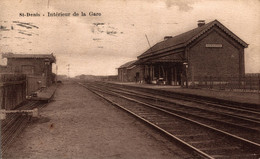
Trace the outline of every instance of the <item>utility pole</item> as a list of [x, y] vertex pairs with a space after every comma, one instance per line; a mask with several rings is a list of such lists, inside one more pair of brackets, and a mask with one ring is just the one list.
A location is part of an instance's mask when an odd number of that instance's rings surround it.
[[70, 69], [70, 64], [68, 64], [67, 66], [66, 64], [68, 71], [68, 79], [70, 76], [69, 77]]

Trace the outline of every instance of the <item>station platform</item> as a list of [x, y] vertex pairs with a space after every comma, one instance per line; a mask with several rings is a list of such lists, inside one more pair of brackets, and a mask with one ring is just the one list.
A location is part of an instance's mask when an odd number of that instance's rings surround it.
[[162, 85], [144, 84], [137, 83], [131, 82], [123, 83], [125, 82], [109, 82], [111, 83], [123, 85], [127, 85], [135, 87], [140, 87], [154, 89], [158, 89], [173, 92], [179, 93], [181, 94], [194, 95], [212, 98], [228, 101], [236, 102], [238, 103], [242, 103], [255, 104], [260, 106], [260, 93], [258, 92], [242, 92], [226, 90], [206, 89], [197, 89], [187, 88], [183, 88], [179, 86]]
[[94, 159], [129, 159], [133, 158], [144, 159], [162, 159], [173, 159], [191, 158], [192, 156], [159, 134], [159, 133], [125, 112], [102, 100], [95, 94], [89, 91], [85, 88], [75, 83], [65, 83], [57, 88], [54, 98], [55, 100], [42, 109], [41, 108], [39, 118], [34, 120], [15, 140], [11, 146], [6, 151], [3, 158], [38, 159], [57, 158], [74, 159], [81, 159], [85, 158]]
[[30, 98], [33, 100], [35, 100], [44, 101], [49, 102], [53, 97], [58, 86], [58, 84], [54, 84], [49, 87], [47, 87], [36, 92], [37, 96], [35, 97]]

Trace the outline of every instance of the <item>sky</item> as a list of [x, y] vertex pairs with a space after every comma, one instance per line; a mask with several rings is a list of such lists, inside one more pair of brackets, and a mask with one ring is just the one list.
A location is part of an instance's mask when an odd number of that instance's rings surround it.
[[[151, 45], [163, 40], [164, 36], [174, 36], [190, 30], [196, 28], [198, 20], [205, 20], [207, 23], [216, 19], [219, 21], [249, 45], [245, 50], [245, 67], [246, 73], [260, 73], [260, 0], [141, 0], [56, 0], [0, 0], [0, 53], [44, 54], [48, 54], [52, 53], [56, 56], [57, 62], [53, 67], [58, 69], [57, 74], [64, 74], [68, 75], [68, 63], [70, 66], [70, 71], [69, 75], [71, 77], [82, 74], [103, 75], [116, 75], [119, 66], [129, 61], [134, 60], [150, 47], [145, 36], [146, 34]], [[55, 16], [49, 17], [47, 13], [70, 13], [70, 16]], [[37, 13], [41, 16], [21, 16], [21, 13]], [[0, 59], [0, 65], [6, 64], [6, 59]], [[99, 14], [99, 16], [89, 16], [90, 12]], [[78, 16], [73, 16], [74, 11], [80, 14]], [[86, 16], [81, 16], [81, 12], [86, 13]]]

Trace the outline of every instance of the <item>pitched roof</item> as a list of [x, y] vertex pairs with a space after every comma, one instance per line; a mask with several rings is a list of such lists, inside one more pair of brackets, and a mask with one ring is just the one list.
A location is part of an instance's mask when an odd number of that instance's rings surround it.
[[2, 58], [34, 58], [38, 59], [39, 58], [50, 59], [52, 63], [53, 62], [56, 62], [56, 59], [54, 55], [52, 54], [18, 54], [8, 53], [4, 53], [6, 54], [2, 54]]
[[127, 68], [133, 66], [137, 60], [133, 60], [133, 61], [128, 62], [120, 66], [119, 68]]
[[170, 49], [170, 50], [179, 48], [187, 46], [189, 44], [196, 39], [202, 35], [214, 26], [216, 25], [217, 26], [230, 36], [232, 38], [242, 45], [244, 48], [248, 47], [248, 44], [246, 43], [238, 37], [232, 32], [217, 20], [214, 20], [200, 27], [198, 27], [189, 31], [178, 35], [163, 41], [159, 42], [146, 51], [137, 58], [141, 58], [149, 56], [156, 54], [160, 51], [166, 50]]

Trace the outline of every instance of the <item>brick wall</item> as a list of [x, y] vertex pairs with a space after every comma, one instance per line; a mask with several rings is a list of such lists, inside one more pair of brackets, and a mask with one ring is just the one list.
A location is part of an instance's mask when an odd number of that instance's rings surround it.
[[134, 82], [136, 81], [135, 76], [136, 78], [136, 73], [139, 73], [139, 78], [136, 80], [139, 81], [144, 79], [144, 70], [143, 66], [140, 66], [138, 65], [130, 69], [124, 68], [119, 68], [118, 71], [118, 81], [123, 82]]
[[8, 59], [8, 61], [7, 65], [11, 67], [12, 68], [12, 72], [18, 73], [22, 73], [22, 66], [33, 66], [34, 68], [34, 75], [42, 75], [44, 72], [45, 74], [44, 69], [44, 60], [42, 59], [14, 59], [10, 58], [12, 59]]
[[[192, 72], [195, 77], [200, 77], [209, 76], [220, 77], [233, 75], [235, 76], [244, 75], [244, 51], [243, 47], [236, 42], [231, 38], [224, 33], [219, 29], [215, 27], [208, 33], [203, 36], [194, 43], [191, 46], [188, 51], [188, 59], [189, 63], [188, 72], [188, 77], [190, 80], [192, 76]], [[206, 47], [206, 44], [222, 44], [222, 47]]]
[[[143, 80], [144, 71], [142, 66], [138, 65], [134, 67], [135, 68], [129, 69], [127, 71], [127, 81], [130, 82], [135, 82], [137, 80], [138, 83], [140, 80]], [[139, 73], [139, 77], [136, 78], [138, 79], [135, 78], [137, 73]]]
[[118, 80], [121, 82], [127, 82], [127, 72], [126, 68], [119, 68], [118, 71]]
[[[20, 59], [10, 58], [7, 62], [7, 66], [9, 67], [11, 72], [16, 73], [23, 73], [29, 75], [40, 76], [45, 77], [47, 73], [46, 85], [49, 86], [51, 85], [52, 81], [52, 66], [51, 62], [50, 65], [45, 65], [44, 59], [40, 59], [34, 58], [36, 59], [31, 58], [27, 59], [23, 59], [19, 58]], [[30, 69], [34, 71], [31, 71], [30, 73]]]

